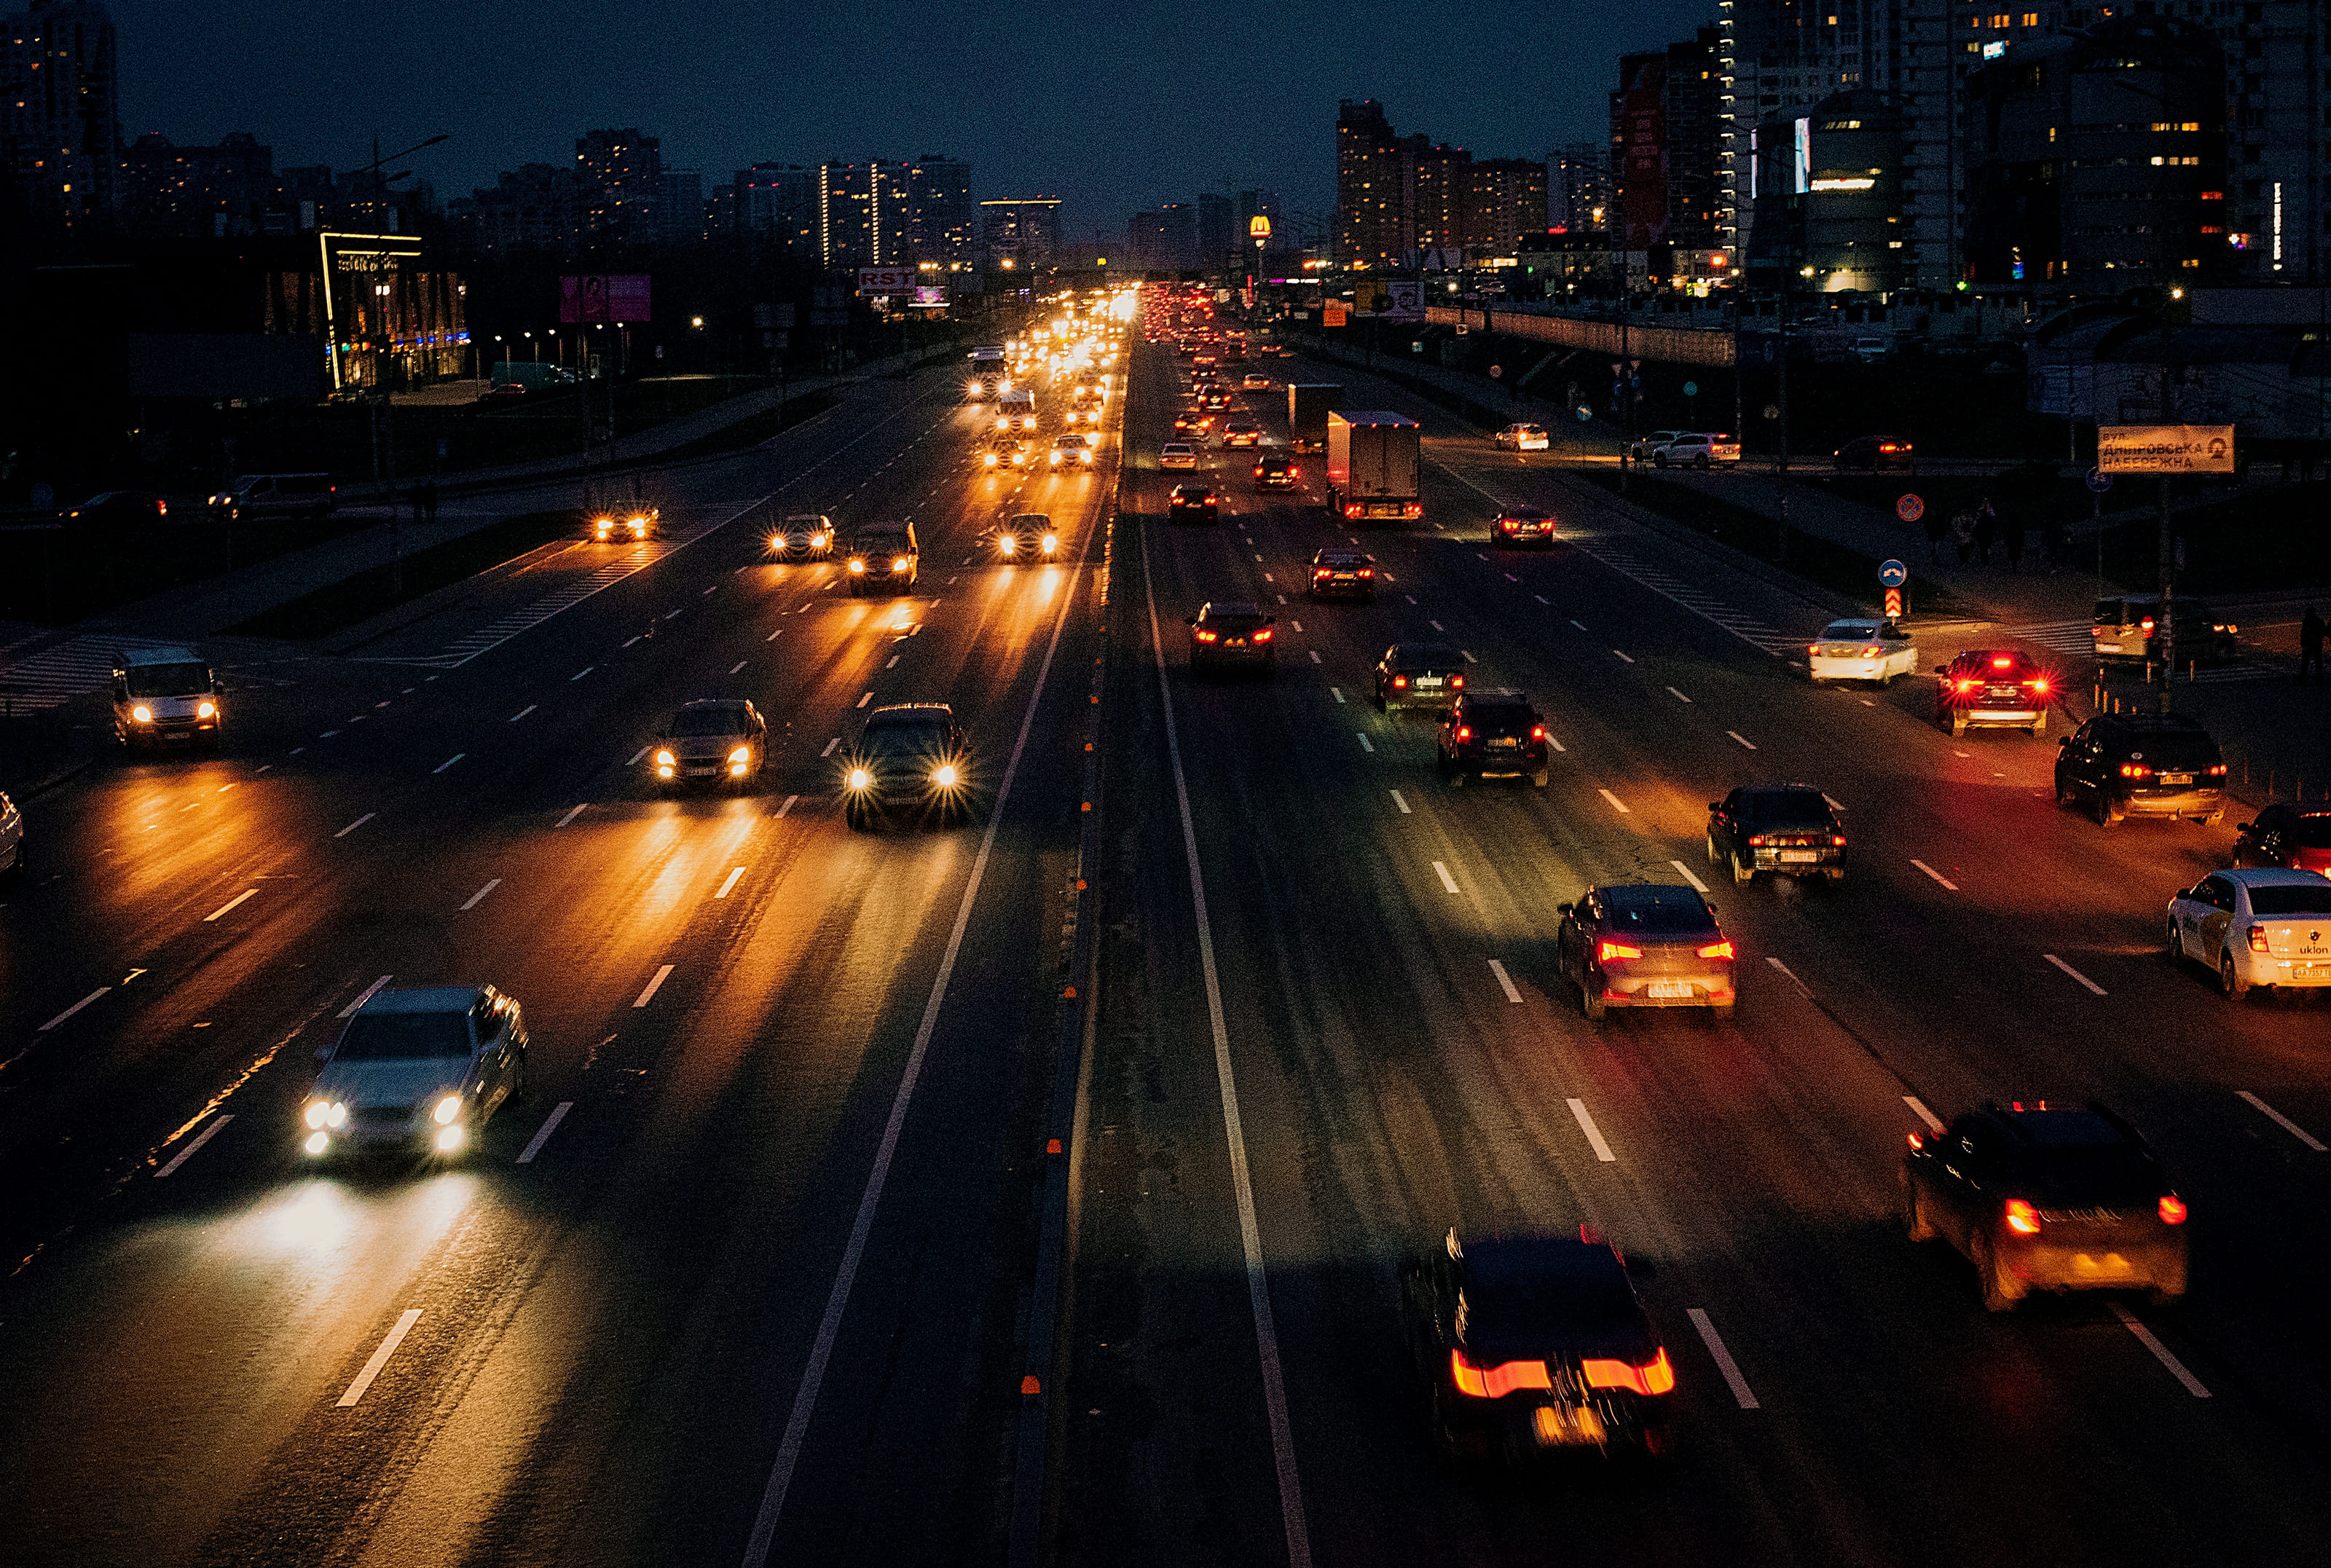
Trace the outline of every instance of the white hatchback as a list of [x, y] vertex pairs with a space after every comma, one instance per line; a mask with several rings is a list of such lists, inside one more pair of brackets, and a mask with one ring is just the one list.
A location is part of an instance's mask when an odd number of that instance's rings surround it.
[[1549, 450], [1549, 437], [1544, 427], [1531, 423], [1513, 423], [1499, 431], [1495, 437], [1497, 446], [1519, 451]]
[[1837, 680], [1864, 680], [1885, 686], [1899, 676], [1916, 672], [1918, 658], [1910, 634], [1894, 622], [1876, 620], [1839, 620], [1825, 628], [1819, 640], [1808, 645], [1810, 679], [1815, 684]]
[[2174, 961], [2195, 960], [2216, 971], [2223, 994], [2241, 1001], [2253, 985], [2268, 989], [2331, 987], [2331, 879], [2317, 872], [2270, 868], [2242, 868], [2216, 871], [2172, 898], [2167, 910], [2166, 948]]

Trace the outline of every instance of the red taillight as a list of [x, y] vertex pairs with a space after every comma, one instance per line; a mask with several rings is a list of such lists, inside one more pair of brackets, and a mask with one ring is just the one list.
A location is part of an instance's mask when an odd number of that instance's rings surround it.
[[1357, 503], [1346, 504], [1344, 514], [1346, 518], [1359, 518], [1362, 513], [1362, 508]]
[[1923, 1149], [1925, 1141], [1924, 1136], [1914, 1131], [1907, 1134], [1908, 1145], [1914, 1151]]
[[2044, 677], [2031, 678], [2027, 683], [2034, 695], [2042, 696], [2046, 695], [2050, 688], [2050, 681]]
[[2174, 1193], [2160, 1198], [2157, 1207], [2159, 1217], [2164, 1224], [2174, 1226], [2184, 1223], [2188, 1215], [2188, 1208], [2183, 1200]]
[[1315, 581], [1327, 579], [1333, 574], [1327, 568], [1315, 568], [1314, 575]]
[[2155, 620], [2149, 616], [2143, 619], [2140, 623], [2140, 629], [2142, 632], [2149, 636], [2155, 629]]
[[1834, 847], [1841, 848], [1846, 847], [1847, 840], [1842, 834], [1838, 835], [1832, 835], [1832, 842]]
[[2011, 669], [2014, 662], [2012, 657], [2003, 656], [1994, 658], [1992, 661], [1993, 669]]
[[1751, 835], [1747, 841], [1748, 845], [1753, 848], [1765, 847], [1768, 841], [1765, 835]]
[[1663, 1347], [1651, 1362], [1637, 1366], [1617, 1359], [1586, 1358], [1581, 1362], [1582, 1377], [1590, 1388], [1625, 1388], [1642, 1395], [1658, 1395], [1669, 1392], [1675, 1387], [1675, 1376]]
[[1730, 960], [1735, 957], [1734, 943], [1726, 939], [1696, 949], [1697, 955], [1702, 958]]
[[1403, 675], [1394, 675], [1392, 679], [1392, 684], [1395, 689], [1403, 688], [1408, 684], [1408, 678]]
[[1451, 1373], [1453, 1385], [1460, 1392], [1474, 1398], [1495, 1399], [1518, 1389], [1552, 1389], [1548, 1365], [1543, 1361], [1513, 1361], [1485, 1365], [1472, 1362], [1461, 1350], [1452, 1348], [1451, 1354]]
[[1301, 471], [1299, 467], [1289, 467], [1286, 471], [1288, 478], [1291, 480], [1299, 478]]
[[1518, 528], [1518, 523], [1511, 519], [1503, 519], [1501, 525], [1506, 531], [1512, 532]]
[[1969, 678], [1962, 678], [1955, 682], [1956, 689], [1961, 692], [1965, 692], [1973, 690], [1978, 683], [1975, 679]]
[[2005, 1222], [2011, 1230], [2025, 1235], [2037, 1235], [2041, 1228], [2041, 1221], [2038, 1212], [2030, 1202], [2021, 1199], [2008, 1199], [2004, 1207]]
[[2252, 927], [2248, 933], [2248, 943], [2251, 951], [2259, 953], [2266, 953], [2270, 952], [2268, 933], [2263, 927]]
[[1373, 567], [1362, 567], [1357, 575], [1364, 579], [1372, 579], [1374, 575]]
[[1454, 738], [1460, 742], [1469, 740], [1471, 736], [1471, 731], [1470, 726], [1460, 725], [1455, 728]]
[[1405, 518], [1413, 519], [1421, 518], [1422, 514], [1422, 508], [1421, 503], [1413, 502], [1404, 504], [1403, 514]]
[[1274, 632], [1270, 628], [1263, 628], [1256, 632], [1253, 635], [1253, 641], [1258, 643], [1263, 643], [1271, 641]]
[[2150, 776], [2154, 771], [2150, 766], [2141, 764], [2121, 764], [2118, 769], [2120, 775], [2130, 778], [2141, 778]]
[[1597, 956], [1598, 963], [1605, 963], [1615, 960], [1641, 957], [1642, 954], [1639, 947], [1610, 940], [1604, 940], [1598, 943]]
[[1534, 726], [1531, 733], [1533, 739], [1541, 740], [1545, 739], [1546, 733], [1543, 726]]
[[2210, 776], [2224, 776], [2228, 772], [2228, 765], [2222, 763], [2209, 765], [2206, 771]]
[[1195, 631], [1194, 635], [1196, 640], [1201, 642], [1211, 643], [1218, 640], [1218, 634], [1213, 631], [1201, 628]]
[[1465, 683], [1465, 678], [1460, 674], [1451, 676], [1451, 684], [1453, 689], [1461, 689]]
[[2092, 636], [2100, 638], [2106, 635], [2106, 628], [2099, 626], [2092, 626]]

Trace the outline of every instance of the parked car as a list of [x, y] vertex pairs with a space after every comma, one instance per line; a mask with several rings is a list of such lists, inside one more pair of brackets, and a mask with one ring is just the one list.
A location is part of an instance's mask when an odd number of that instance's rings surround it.
[[1636, 436], [1627, 450], [1629, 458], [1635, 462], [1648, 461], [1653, 450], [1687, 432], [1670, 429], [1651, 432]]
[[1517, 451], [1546, 451], [1549, 446], [1548, 433], [1543, 426], [1533, 423], [1518, 423], [1508, 425], [1496, 433], [1495, 442], [1499, 448]]

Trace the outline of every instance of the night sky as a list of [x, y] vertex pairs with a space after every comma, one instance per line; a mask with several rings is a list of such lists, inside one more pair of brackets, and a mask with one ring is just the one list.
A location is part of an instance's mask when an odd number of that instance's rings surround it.
[[698, 0], [351, 4], [347, 0], [236, 0], [234, 5], [109, 0], [120, 35], [125, 137], [158, 129], [180, 144], [207, 144], [229, 130], [252, 130], [284, 164], [364, 165], [376, 132], [388, 152], [443, 129], [453, 138], [405, 164], [450, 197], [522, 163], [571, 160], [575, 135], [592, 127], [633, 127], [660, 137], [666, 163], [701, 167], [709, 188], [756, 159], [802, 164], [947, 151], [973, 163], [976, 196], [1060, 195], [1072, 239], [1119, 244], [1131, 210], [1207, 190], [1276, 187], [1291, 212], [1325, 217], [1333, 208], [1333, 120], [1338, 98], [1378, 98], [1401, 134], [1421, 130], [1485, 157], [1541, 157], [1562, 142], [1604, 138], [1618, 53], [1685, 37], [1715, 15], [1709, 0], [1654, 0], [1632, 6], [1488, 0], [1460, 5], [1312, 0], [1251, 8], [1091, 3], [969, 6], [890, 2], [756, 7]]

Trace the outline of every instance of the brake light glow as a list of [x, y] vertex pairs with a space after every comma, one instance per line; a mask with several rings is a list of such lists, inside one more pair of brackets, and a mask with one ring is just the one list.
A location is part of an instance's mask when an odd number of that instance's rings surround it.
[[1581, 1364], [1583, 1378], [1591, 1388], [1624, 1388], [1643, 1395], [1660, 1395], [1670, 1392], [1676, 1384], [1673, 1371], [1662, 1347], [1652, 1361], [1639, 1366], [1616, 1359], [1585, 1358]]
[[1970, 678], [1961, 678], [1955, 683], [1956, 689], [1961, 692], [1972, 691], [1977, 684], [1976, 679]]
[[2228, 765], [2222, 762], [2218, 764], [2210, 765], [2205, 773], [2212, 776], [2224, 776], [2228, 771]]
[[1460, 674], [1451, 676], [1451, 684], [1452, 688], [1462, 688], [1465, 683], [1465, 677]]
[[1460, 1349], [1451, 1349], [1451, 1376], [1459, 1392], [1476, 1398], [1497, 1399], [1518, 1389], [1552, 1389], [1549, 1369], [1544, 1360], [1520, 1360], [1486, 1365], [1474, 1363]]
[[2153, 769], [2146, 765], [2133, 763], [2126, 763], [2119, 765], [2118, 772], [2121, 776], [2131, 778], [2140, 778], [2151, 776]]
[[1408, 678], [1404, 675], [1394, 675], [1392, 679], [1392, 684], [1395, 689], [1403, 688], [1408, 684]]
[[1728, 938], [1697, 948], [1697, 956], [1703, 958], [1729, 960], [1735, 957], [1734, 945]]
[[1314, 569], [1314, 581], [1326, 579], [1332, 575], [1329, 569], [1323, 567]]
[[1845, 836], [1839, 834], [1832, 834], [1832, 842], [1834, 847], [1841, 848], [1846, 847], [1847, 841]]
[[1641, 947], [1606, 939], [1598, 943], [1597, 955], [1597, 963], [1605, 963], [1615, 960], [1641, 957], [1642, 954]]
[[2009, 1229], [2022, 1234], [2037, 1235], [2041, 1228], [2041, 1221], [2038, 1213], [2031, 1202], [2022, 1199], [2008, 1199], [2004, 1207], [2004, 1218]]
[[1747, 841], [1748, 845], [1753, 848], [1763, 847], [1768, 842], [1765, 835], [1751, 835]]
[[1914, 1151], [1923, 1149], [1925, 1141], [1924, 1136], [1914, 1131], [1907, 1134], [1908, 1145]]
[[1343, 514], [1347, 518], [1359, 518], [1362, 513], [1362, 508], [1358, 503], [1346, 504]]
[[2248, 943], [2250, 950], [2260, 953], [2266, 953], [2269, 951], [2268, 932], [2262, 927], [2252, 926], [2248, 934]]
[[1411, 519], [1419, 518], [1422, 516], [1422, 508], [1421, 503], [1415, 502], [1405, 503], [1403, 509], [1404, 517]]
[[1454, 738], [1460, 742], [1470, 739], [1472, 734], [1470, 726], [1459, 725], [1454, 731]]
[[2034, 695], [2045, 696], [2050, 689], [2050, 681], [2044, 677], [2031, 678], [2026, 683]]
[[1546, 731], [1544, 726], [1540, 725], [1533, 727], [1531, 734], [1533, 739], [1541, 740], [1546, 738]]
[[1358, 575], [1363, 578], [1374, 578], [1374, 567], [1363, 567], [1358, 571]]
[[2188, 1208], [2182, 1199], [2173, 1193], [2160, 1198], [2157, 1207], [2159, 1217], [2164, 1224], [2174, 1226], [2185, 1222], [2188, 1213]]
[[1253, 633], [1253, 641], [1258, 643], [1269, 642], [1272, 638], [1273, 632], [1270, 628], [1266, 627], [1259, 630]]
[[2143, 633], [2149, 636], [2154, 631], [2155, 624], [2155, 618], [2146, 615], [2140, 622], [2140, 629]]
[[1218, 633], [1207, 629], [1201, 628], [1194, 632], [1196, 641], [1205, 643], [1211, 643], [1218, 641]]

